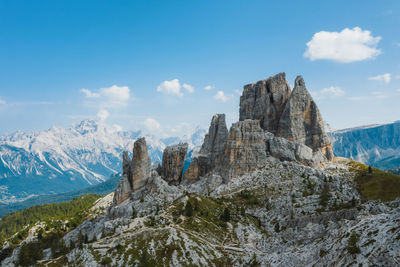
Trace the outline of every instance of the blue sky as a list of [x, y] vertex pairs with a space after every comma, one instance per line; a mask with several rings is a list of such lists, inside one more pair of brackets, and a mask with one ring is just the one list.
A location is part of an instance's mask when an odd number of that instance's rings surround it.
[[10, 1], [0, 0], [0, 135], [18, 130], [31, 131], [46, 129], [54, 125], [66, 127], [83, 119], [95, 119], [126, 130], [141, 129], [159, 136], [185, 134], [198, 126], [207, 127], [213, 113], [226, 113], [229, 123], [238, 120], [239, 96], [244, 84], [264, 79], [279, 72], [286, 71], [288, 82], [292, 85], [297, 74], [303, 75], [308, 89], [313, 95], [325, 120], [337, 129], [367, 124], [392, 122], [400, 118], [400, 1], [248, 1]]

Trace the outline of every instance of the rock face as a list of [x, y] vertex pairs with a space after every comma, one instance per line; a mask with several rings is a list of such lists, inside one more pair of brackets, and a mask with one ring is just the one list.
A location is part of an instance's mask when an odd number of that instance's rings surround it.
[[200, 150], [199, 154], [208, 156], [212, 163], [223, 151], [224, 151], [228, 135], [228, 130], [226, 124], [225, 118], [225, 114], [217, 114], [213, 116], [209, 130], [204, 139], [204, 142]]
[[263, 80], [244, 86], [244, 90], [240, 100], [240, 121], [248, 119], [260, 120], [260, 124], [261, 128], [275, 134], [277, 133], [280, 118], [285, 108], [286, 103], [290, 96], [291, 92], [290, 86], [287, 82], [285, 73], [280, 73], [265, 80]]
[[148, 155], [147, 147], [146, 143], [145, 138], [141, 138], [135, 141], [133, 151], [133, 157], [134, 158], [130, 159], [127, 151], [123, 152], [123, 176], [115, 191], [113, 203], [114, 205], [118, 205], [127, 199], [128, 199], [132, 192], [136, 191], [144, 186], [151, 175], [151, 161]]
[[189, 182], [193, 182], [197, 180], [211, 171], [215, 167], [217, 158], [223, 153], [226, 145], [228, 134], [228, 130], [226, 124], [225, 118], [225, 114], [217, 114], [213, 116], [209, 130], [204, 139], [204, 142], [199, 152], [199, 155], [195, 158], [194, 158], [186, 172], [183, 178]]
[[185, 144], [181, 144], [169, 146], [164, 150], [163, 154], [161, 175], [163, 179], [167, 181], [171, 185], [178, 185], [182, 180], [184, 163], [186, 156], [188, 148], [188, 144], [186, 142]]
[[305, 145], [312, 148], [313, 152], [321, 151], [325, 157], [329, 160], [333, 159], [333, 154], [329, 138], [326, 134], [324, 128], [322, 117], [316, 104], [307, 90], [302, 76], [298, 76], [295, 81], [295, 87], [287, 103], [280, 119], [277, 135], [285, 138], [293, 142]]
[[[296, 144], [302, 144], [312, 149], [312, 153], [317, 153], [317, 157], [323, 156], [322, 161], [325, 159], [330, 160], [333, 158], [333, 154], [330, 142], [325, 132], [322, 117], [316, 104], [307, 90], [303, 78], [300, 76], [296, 77], [294, 90], [291, 92], [285, 78], [285, 73], [281, 73], [267, 79], [251, 84], [245, 86], [240, 101], [240, 120], [251, 119], [260, 121], [261, 128], [272, 133], [278, 137], [282, 137]], [[309, 158], [309, 151], [303, 147], [296, 148], [298, 157]], [[276, 145], [281, 146], [283, 141], [276, 140]], [[276, 147], [272, 146], [273, 151]]]
[[265, 162], [267, 156], [266, 153], [265, 134], [263, 130], [260, 126], [260, 122], [257, 120], [244, 120], [233, 124], [229, 132], [229, 134], [224, 152], [218, 160], [218, 165], [217, 167], [225, 181], [231, 177], [244, 174], [256, 168], [261, 163]]

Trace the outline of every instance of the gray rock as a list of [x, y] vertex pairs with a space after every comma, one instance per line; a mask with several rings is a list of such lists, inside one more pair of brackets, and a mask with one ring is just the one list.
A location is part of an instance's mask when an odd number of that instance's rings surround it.
[[114, 195], [113, 203], [114, 205], [118, 205], [127, 199], [128, 199], [132, 191], [131, 185], [129, 181], [128, 180], [128, 176], [124, 174], [116, 188]]
[[214, 168], [216, 163], [216, 159], [223, 153], [225, 148], [228, 136], [228, 130], [226, 126], [225, 118], [225, 114], [217, 114], [213, 116], [209, 129], [209, 130], [204, 139], [204, 142], [199, 152], [199, 157], [194, 158], [186, 172], [183, 179], [190, 183], [195, 181], [202, 177], [208, 173]]
[[[319, 153], [315, 155], [318, 162], [322, 162], [333, 158], [333, 154], [330, 142], [325, 132], [322, 118], [317, 106], [306, 88], [302, 76], [297, 76], [295, 83], [295, 87], [292, 93], [285, 77], [285, 73], [280, 73], [265, 80], [250, 84], [245, 86], [240, 101], [240, 120], [250, 119], [259, 120], [261, 128], [273, 134], [278, 137], [282, 137], [293, 143], [306, 145], [315, 153], [320, 150], [324, 158], [322, 160]], [[272, 154], [281, 155], [288, 160], [293, 159], [293, 152], [297, 159], [305, 164], [310, 164], [310, 155], [309, 151], [303, 147], [298, 147], [296, 151], [290, 152], [285, 149], [292, 145], [281, 140], [272, 140]]]
[[283, 160], [293, 161], [296, 160], [295, 151], [295, 144], [294, 144], [286, 139], [281, 137], [275, 137], [269, 140], [269, 151], [272, 156], [280, 159]]
[[129, 157], [128, 152], [125, 151], [123, 154], [123, 176], [120, 181], [117, 187], [115, 192], [113, 201], [114, 205], [118, 205], [127, 199], [128, 199], [132, 192], [141, 188], [145, 185], [147, 181], [150, 176], [151, 168], [151, 161], [148, 155], [147, 147], [146, 143], [145, 138], [141, 138], [135, 141], [133, 151], [133, 156], [132, 161]]
[[263, 80], [244, 86], [244, 90], [240, 100], [240, 121], [251, 119], [260, 120], [260, 124], [261, 128], [275, 134], [277, 132], [280, 118], [286, 103], [290, 96], [291, 89], [287, 82], [285, 73], [279, 73], [278, 75], [272, 76], [265, 80]]
[[220, 172], [225, 182], [234, 176], [241, 175], [253, 170], [266, 160], [266, 147], [264, 137], [264, 132], [261, 128], [258, 120], [245, 120], [233, 124], [229, 132], [229, 134], [224, 152], [216, 161], [219, 172]]
[[162, 162], [162, 171], [161, 171], [163, 179], [167, 181], [169, 184], [176, 185], [180, 184], [182, 180], [184, 163], [186, 156], [188, 148], [188, 144], [186, 142], [185, 144], [181, 144], [169, 146], [164, 150]]
[[310, 94], [306, 89], [304, 81], [302, 77], [298, 76], [295, 81], [295, 87], [286, 105], [279, 122], [279, 127], [277, 135], [285, 138], [295, 143], [303, 144], [313, 149], [314, 152], [321, 150], [325, 157], [330, 160], [334, 157], [329, 139], [325, 132], [322, 117], [315, 102], [313, 100]]
[[198, 154], [207, 155], [210, 159], [213, 163], [215, 159], [221, 154], [222, 154], [225, 148], [226, 142], [228, 135], [228, 130], [226, 124], [225, 118], [225, 114], [217, 114], [213, 116], [209, 130], [204, 139], [204, 142]]
[[311, 165], [313, 162], [313, 152], [311, 148], [305, 145], [301, 144], [295, 144], [295, 153], [296, 159], [304, 164], [309, 165]]
[[133, 157], [130, 166], [130, 172], [132, 184], [133, 185], [132, 189], [133, 191], [137, 190], [141, 188], [145, 185], [147, 180], [150, 176], [151, 172], [151, 161], [149, 157], [146, 142], [144, 137], [135, 141], [133, 151]]

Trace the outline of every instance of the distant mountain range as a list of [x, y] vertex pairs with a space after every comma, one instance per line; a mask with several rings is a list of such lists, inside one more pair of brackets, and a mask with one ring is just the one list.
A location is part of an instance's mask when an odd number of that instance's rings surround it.
[[400, 167], [400, 121], [388, 124], [377, 124], [333, 131], [328, 133], [332, 143], [335, 156], [339, 156], [353, 159], [374, 167], [386, 170], [390, 170], [394, 172], [398, 172]]
[[153, 163], [160, 162], [164, 148], [168, 145], [183, 142], [188, 142], [190, 151], [202, 144], [205, 133], [204, 129], [197, 129], [193, 134], [182, 137], [174, 137], [159, 139], [153, 136], [146, 136], [140, 132], [126, 131], [117, 131], [113, 128], [90, 120], [86, 120], [67, 128], [53, 127], [48, 130], [31, 133], [18, 132], [0, 137], [0, 205], [24, 200], [38, 195], [62, 193], [80, 189], [106, 181], [111, 176], [121, 171], [121, 155], [124, 150], [132, 151], [134, 141], [139, 137], [145, 136], [151, 159]]
[[[18, 132], [0, 137], [0, 204], [7, 204], [23, 201], [41, 195], [57, 194], [80, 190], [103, 182], [113, 175], [121, 171], [121, 155], [124, 150], [132, 151], [134, 141], [140, 137], [145, 136], [151, 158], [153, 163], [161, 162], [162, 153], [166, 146], [186, 141], [189, 145], [188, 157], [185, 166], [186, 170], [193, 155], [203, 142], [206, 129], [197, 129], [192, 134], [182, 137], [172, 137], [161, 139], [151, 136], [146, 136], [139, 131], [117, 131], [113, 128], [90, 120], [86, 120], [67, 128], [54, 127], [48, 130], [31, 133]], [[328, 125], [329, 136], [332, 142], [334, 152], [336, 156], [351, 158], [369, 165], [396, 173], [400, 173], [400, 120], [394, 123], [381, 125], [377, 124], [340, 130], [335, 130]]]

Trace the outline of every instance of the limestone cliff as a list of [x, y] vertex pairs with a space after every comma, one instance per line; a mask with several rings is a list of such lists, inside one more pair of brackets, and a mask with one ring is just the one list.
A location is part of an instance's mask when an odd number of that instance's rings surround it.
[[240, 112], [239, 116], [241, 121], [248, 119], [252, 119], [259, 120], [261, 128], [274, 134], [277, 132], [280, 118], [285, 108], [286, 103], [290, 96], [291, 90], [289, 85], [286, 80], [286, 73], [280, 73], [267, 79], [263, 80], [244, 86], [243, 94], [240, 99]]
[[168, 182], [169, 184], [178, 185], [182, 180], [184, 163], [186, 156], [188, 148], [188, 144], [187, 143], [181, 144], [169, 146], [165, 149], [163, 153], [162, 166], [161, 174], [162, 178]]
[[213, 116], [208, 132], [204, 138], [204, 142], [199, 152], [198, 156], [194, 158], [185, 174], [184, 179], [190, 182], [196, 181], [200, 177], [204, 176], [208, 173], [215, 167], [217, 158], [223, 153], [226, 145], [228, 134], [228, 130], [226, 124], [225, 118], [225, 114], [217, 114]]
[[135, 141], [133, 151], [133, 156], [131, 160], [127, 152], [123, 152], [123, 176], [115, 191], [113, 203], [117, 205], [128, 199], [131, 193], [143, 187], [146, 183], [151, 174], [151, 161], [149, 157], [146, 143], [145, 138], [140, 138]]
[[306, 89], [304, 81], [302, 77], [298, 76], [295, 81], [295, 87], [289, 99], [286, 104], [282, 115], [280, 119], [277, 135], [285, 138], [295, 143], [304, 144], [309, 147], [315, 152], [321, 151], [325, 157], [329, 160], [333, 159], [333, 154], [329, 138], [325, 132], [322, 117], [315, 102], [313, 100], [310, 94]]
[[245, 86], [240, 101], [240, 120], [251, 119], [260, 121], [261, 128], [279, 137], [285, 138], [293, 143], [305, 145], [312, 149], [318, 161], [330, 160], [334, 157], [329, 139], [325, 132], [322, 117], [315, 102], [306, 88], [303, 78], [299, 76], [296, 78], [294, 90], [291, 92], [285, 78], [285, 73], [280, 73], [265, 80], [250, 84]]

